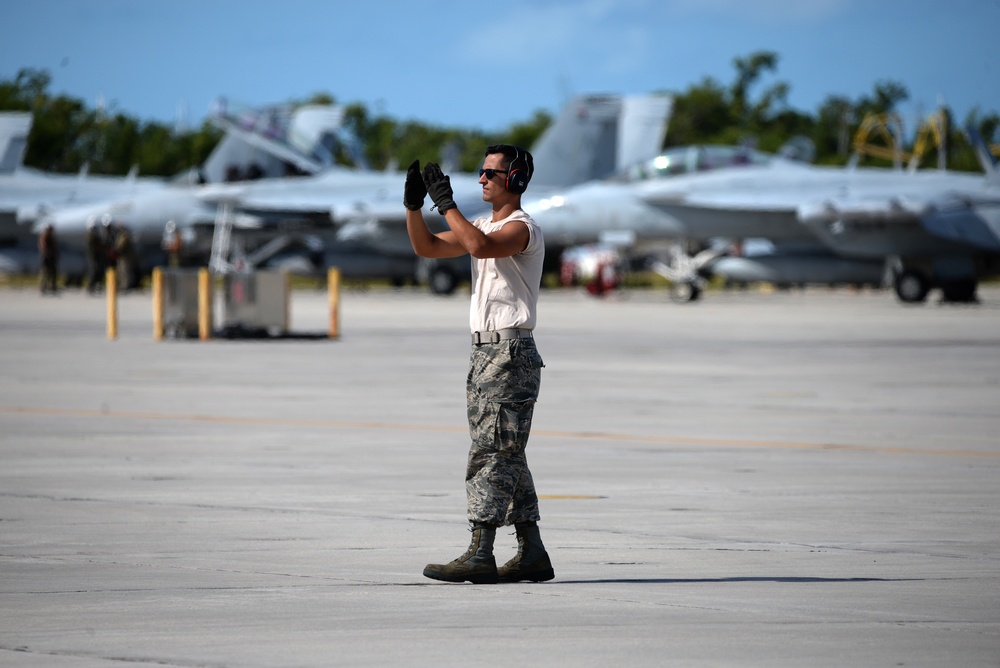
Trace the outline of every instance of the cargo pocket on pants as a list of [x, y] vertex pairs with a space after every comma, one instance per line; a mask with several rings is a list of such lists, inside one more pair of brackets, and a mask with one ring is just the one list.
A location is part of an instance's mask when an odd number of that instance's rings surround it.
[[522, 402], [508, 402], [500, 403], [497, 407], [497, 413], [496, 434], [500, 451], [504, 456], [513, 458], [522, 457], [525, 449], [530, 431], [534, 406], [534, 401], [526, 401]]

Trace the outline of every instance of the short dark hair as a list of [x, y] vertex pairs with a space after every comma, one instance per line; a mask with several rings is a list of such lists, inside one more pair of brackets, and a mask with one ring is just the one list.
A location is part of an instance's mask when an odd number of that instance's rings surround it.
[[496, 144], [487, 147], [484, 156], [500, 153], [504, 155], [505, 167], [513, 169], [522, 169], [526, 171], [527, 181], [530, 181], [534, 169], [533, 164], [533, 158], [530, 152], [519, 146], [508, 144]]

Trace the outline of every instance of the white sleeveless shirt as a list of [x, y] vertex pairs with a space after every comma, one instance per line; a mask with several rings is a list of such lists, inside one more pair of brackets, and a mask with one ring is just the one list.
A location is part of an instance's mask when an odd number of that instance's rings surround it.
[[541, 230], [535, 221], [523, 210], [518, 210], [506, 218], [494, 222], [490, 216], [478, 217], [472, 224], [487, 234], [498, 230], [505, 224], [512, 221], [522, 221], [529, 229], [529, 242], [523, 251], [513, 256], [501, 258], [472, 259], [472, 295], [470, 313], [470, 331], [493, 331], [510, 328], [533, 330], [536, 324], [537, 306], [544, 256], [544, 243]]

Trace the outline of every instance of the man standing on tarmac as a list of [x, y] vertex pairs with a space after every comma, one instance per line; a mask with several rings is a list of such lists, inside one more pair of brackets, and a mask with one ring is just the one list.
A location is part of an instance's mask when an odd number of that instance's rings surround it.
[[[408, 233], [416, 255], [429, 258], [445, 258], [472, 255], [472, 296], [470, 314], [472, 349], [467, 384], [467, 406], [471, 440], [466, 477], [466, 489], [472, 537], [468, 551], [448, 564], [428, 564], [422, 574], [436, 580], [482, 584], [528, 580], [537, 582], [553, 579], [554, 572], [540, 537], [538, 500], [525, 454], [543, 363], [533, 340], [544, 251], [541, 229], [521, 207], [521, 199], [533, 172], [533, 158], [524, 148], [500, 143], [487, 148], [479, 179], [483, 200], [492, 206], [492, 213], [470, 222], [457, 210], [449, 177], [434, 163], [427, 164], [421, 174], [418, 160], [408, 168], [404, 192]], [[492, 551], [497, 527], [515, 526], [518, 545], [517, 555], [498, 568]], [[450, 229], [437, 234], [430, 233], [420, 210], [428, 193]]]
[[96, 219], [92, 217], [87, 222], [86, 242], [87, 260], [87, 268], [86, 289], [91, 295], [104, 286], [106, 266], [106, 257], [105, 236], [102, 230], [98, 228]]
[[40, 286], [41, 294], [58, 294], [58, 289], [57, 281], [58, 271], [59, 250], [54, 228], [52, 224], [46, 224], [39, 236], [38, 242], [40, 261]]

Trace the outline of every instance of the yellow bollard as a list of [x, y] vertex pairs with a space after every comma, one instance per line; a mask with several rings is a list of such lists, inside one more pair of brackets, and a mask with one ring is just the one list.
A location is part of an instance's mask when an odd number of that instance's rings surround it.
[[328, 334], [330, 338], [339, 338], [339, 313], [340, 281], [341, 277], [340, 270], [336, 268], [330, 268], [328, 271], [328, 289], [329, 309], [330, 313], [329, 320], [329, 330]]
[[109, 340], [116, 340], [118, 335], [118, 319], [117, 296], [117, 274], [115, 268], [108, 268], [105, 275], [107, 300], [107, 336]]
[[152, 272], [152, 297], [153, 319], [153, 339], [158, 341], [163, 339], [164, 335], [163, 312], [164, 314], [163, 289], [163, 270], [159, 267], [155, 267]]
[[213, 308], [212, 301], [213, 293], [212, 278], [208, 269], [203, 268], [199, 270], [198, 277], [198, 317], [199, 339], [203, 341], [210, 340], [212, 332], [212, 312]]

